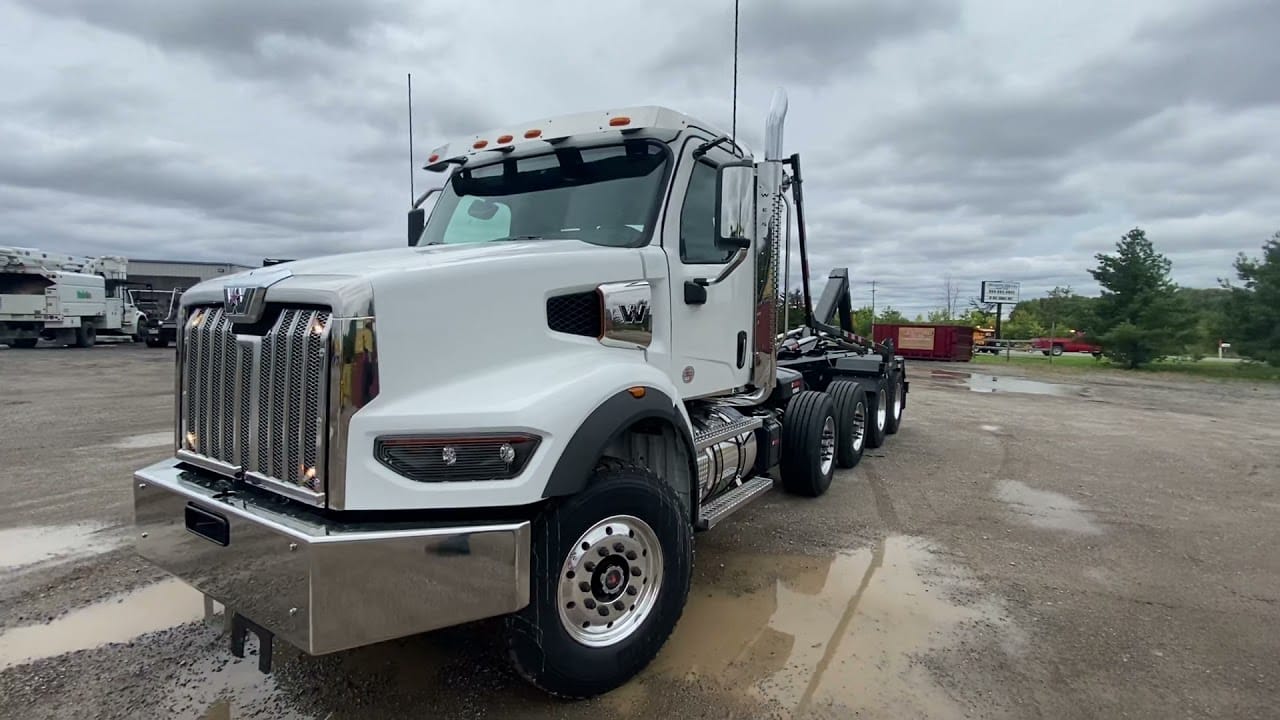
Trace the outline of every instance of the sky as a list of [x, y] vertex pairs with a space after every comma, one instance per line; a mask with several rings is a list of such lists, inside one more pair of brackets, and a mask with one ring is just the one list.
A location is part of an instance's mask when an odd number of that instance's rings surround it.
[[[244, 262], [401, 245], [409, 192], [406, 74], [414, 75], [414, 138], [419, 157], [453, 137], [544, 116], [634, 105], [663, 104], [728, 129], [732, 119], [733, 11], [732, 0], [633, 3], [364, 0], [0, 0], [0, 243], [78, 254]], [[1139, 225], [1173, 263], [1173, 279], [1187, 286], [1215, 287], [1240, 251], [1255, 255], [1280, 223], [1280, 3], [1264, 0], [1009, 2], [1005, 0], [745, 0], [741, 1], [737, 135], [761, 155], [764, 120], [774, 88], [785, 87], [790, 100], [785, 148], [803, 156], [813, 275], [821, 280], [832, 266], [849, 267], [856, 306], [875, 300], [915, 314], [943, 305], [948, 275], [966, 303], [983, 279], [1020, 281], [1026, 298], [1065, 284], [1086, 295], [1098, 291], [1087, 270], [1130, 229]], [[419, 170], [419, 192], [439, 177]]]

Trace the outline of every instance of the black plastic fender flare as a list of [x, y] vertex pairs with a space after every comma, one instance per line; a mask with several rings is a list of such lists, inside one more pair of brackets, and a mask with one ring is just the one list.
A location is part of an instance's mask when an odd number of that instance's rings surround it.
[[638, 422], [649, 419], [659, 419], [669, 422], [676, 431], [689, 469], [690, 487], [686, 489], [676, 488], [678, 495], [687, 491], [687, 501], [691, 510], [695, 512], [698, 477], [696, 459], [691, 431], [673, 399], [663, 391], [650, 386], [638, 386], [646, 390], [641, 397], [635, 397], [629, 389], [618, 392], [606, 400], [585, 418], [561, 454], [543, 492], [544, 498], [573, 495], [584, 489], [600, 457], [611, 442]]

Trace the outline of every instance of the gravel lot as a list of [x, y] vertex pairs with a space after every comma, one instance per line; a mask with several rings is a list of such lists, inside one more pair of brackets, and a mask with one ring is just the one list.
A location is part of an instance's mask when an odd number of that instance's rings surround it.
[[580, 703], [555, 702], [528, 688], [509, 671], [488, 622], [315, 659], [278, 647], [274, 675], [258, 675], [254, 659], [230, 659], [218, 619], [203, 621], [201, 596], [134, 557], [129, 546], [131, 470], [167, 456], [172, 414], [172, 351], [120, 345], [0, 353], [0, 718], [367, 718], [371, 717], [678, 718], [763, 717], [1274, 718], [1280, 699], [1280, 387], [1106, 374], [1029, 378], [1026, 368], [915, 363], [904, 428], [815, 501], [774, 492], [698, 540], [694, 586], [684, 618], [657, 661], [635, 681], [606, 697]]

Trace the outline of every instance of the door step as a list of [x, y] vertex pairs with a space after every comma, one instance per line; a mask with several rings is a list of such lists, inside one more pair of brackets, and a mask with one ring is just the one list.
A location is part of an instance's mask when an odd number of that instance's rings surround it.
[[697, 530], [707, 530], [713, 527], [726, 518], [773, 488], [773, 479], [761, 476], [747, 481], [738, 487], [728, 491], [700, 508]]
[[694, 436], [695, 451], [700, 451], [715, 444], [759, 428], [763, 425], [763, 419], [755, 416], [742, 416], [732, 422], [716, 425], [699, 433]]

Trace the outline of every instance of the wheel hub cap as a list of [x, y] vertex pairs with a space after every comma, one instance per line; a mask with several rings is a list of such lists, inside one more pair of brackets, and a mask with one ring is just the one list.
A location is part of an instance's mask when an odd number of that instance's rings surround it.
[[557, 593], [558, 612], [564, 629], [576, 641], [589, 647], [602, 647], [616, 644], [633, 633], [644, 621], [655, 606], [662, 586], [663, 554], [655, 533], [647, 523], [633, 516], [615, 515], [600, 521], [584, 532], [570, 549], [561, 567]]

